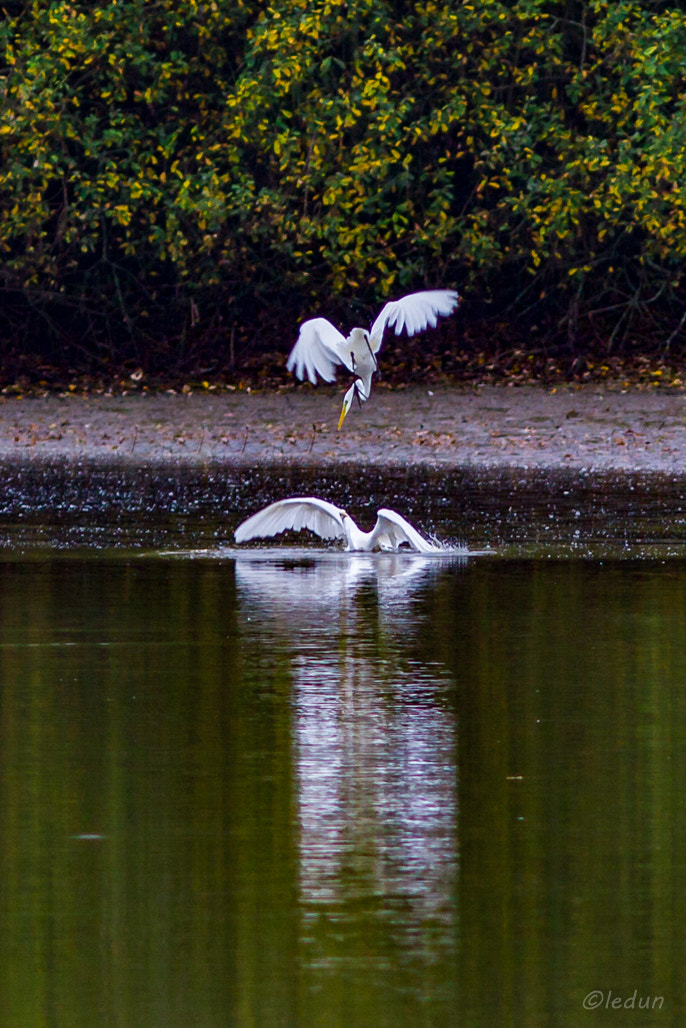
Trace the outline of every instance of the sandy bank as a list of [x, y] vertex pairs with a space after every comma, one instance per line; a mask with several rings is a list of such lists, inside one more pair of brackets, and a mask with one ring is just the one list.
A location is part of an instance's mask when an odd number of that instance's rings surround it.
[[22, 461], [49, 458], [147, 463], [172, 460], [187, 463], [214, 461], [229, 465], [281, 462], [327, 466], [356, 461], [375, 466], [410, 464], [430, 467], [559, 468], [686, 475], [686, 399], [682, 391], [624, 391], [593, 385], [550, 391], [538, 386], [428, 389], [420, 386], [403, 391], [375, 390], [368, 404], [352, 411], [340, 432], [335, 429], [342, 396], [342, 387], [267, 392], [175, 395], [146, 394], [4, 398], [0, 402], [0, 458]]

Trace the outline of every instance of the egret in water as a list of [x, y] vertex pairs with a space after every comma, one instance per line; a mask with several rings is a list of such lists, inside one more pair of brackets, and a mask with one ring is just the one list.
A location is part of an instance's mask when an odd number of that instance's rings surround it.
[[363, 532], [346, 511], [322, 499], [314, 497], [293, 497], [274, 502], [242, 522], [235, 531], [235, 541], [241, 543], [257, 537], [273, 536], [289, 529], [297, 531], [306, 527], [324, 539], [345, 539], [347, 551], [397, 550], [404, 545], [420, 553], [439, 552], [441, 548], [423, 538], [417, 530], [398, 513], [385, 508], [378, 510], [376, 523], [371, 532]]
[[325, 318], [318, 317], [304, 322], [301, 326], [298, 338], [288, 358], [287, 369], [294, 370], [299, 379], [304, 380], [306, 374], [312, 384], [316, 384], [318, 375], [327, 382], [335, 381], [337, 364], [343, 365], [356, 376], [352, 385], [345, 395], [338, 426], [340, 428], [357, 394], [360, 403], [369, 398], [373, 373], [378, 369], [377, 354], [381, 346], [385, 329], [389, 325], [398, 336], [405, 329], [409, 337], [437, 324], [438, 316], [450, 315], [457, 307], [459, 300], [458, 293], [452, 290], [434, 290], [414, 293], [397, 300], [386, 303], [370, 329], [354, 328], [347, 338]]

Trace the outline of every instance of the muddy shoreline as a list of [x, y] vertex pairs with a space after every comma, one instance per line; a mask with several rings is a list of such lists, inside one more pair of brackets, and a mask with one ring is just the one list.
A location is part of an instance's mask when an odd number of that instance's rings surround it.
[[682, 390], [641, 390], [592, 385], [551, 390], [536, 386], [490, 387], [390, 390], [376, 389], [364, 407], [353, 409], [340, 432], [336, 426], [342, 395], [341, 388], [295, 388], [271, 391], [178, 394], [78, 395], [65, 394], [31, 398], [4, 398], [0, 403], [0, 459], [13, 464], [44, 460], [138, 464], [178, 463], [184, 466], [210, 462], [228, 466], [300, 465], [327, 468], [353, 464], [380, 469], [407, 466], [430, 469], [468, 468], [495, 471], [516, 468], [686, 476], [686, 396]]

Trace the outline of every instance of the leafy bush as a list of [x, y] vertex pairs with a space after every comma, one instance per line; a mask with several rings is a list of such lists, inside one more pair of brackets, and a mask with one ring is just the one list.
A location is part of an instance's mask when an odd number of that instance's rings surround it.
[[276, 0], [267, 6], [257, 0], [102, 0], [90, 3], [36, 1], [6, 6], [0, 29], [0, 246], [5, 339], [13, 344], [63, 347], [102, 359], [133, 359], [149, 367], [226, 363], [235, 345], [242, 360], [250, 351], [288, 347], [301, 316], [314, 312], [361, 318], [382, 299], [414, 288], [457, 285], [466, 297], [462, 322], [468, 339], [537, 337], [581, 351], [595, 340], [606, 347], [681, 343], [686, 319], [682, 266], [686, 249], [684, 80], [686, 63], [686, 14], [676, 5], [625, 0], [608, 5], [595, 0], [467, 0], [459, 4], [422, 0]]
[[2, 79], [4, 102], [0, 119], [0, 246], [7, 308], [15, 310], [15, 332], [29, 311], [31, 332], [47, 329], [58, 337], [115, 356], [125, 351], [147, 360], [152, 339], [187, 344], [188, 332], [200, 316], [197, 297], [209, 288], [221, 289], [227, 167], [221, 135], [225, 98], [236, 78], [250, 13], [241, 1], [205, 5], [193, 2], [131, 0], [90, 4], [34, 2], [17, 18], [6, 18], [0, 29], [5, 67]]

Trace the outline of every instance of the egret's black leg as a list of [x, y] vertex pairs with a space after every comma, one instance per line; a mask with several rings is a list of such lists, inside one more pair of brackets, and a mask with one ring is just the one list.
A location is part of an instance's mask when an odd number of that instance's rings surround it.
[[375, 355], [372, 349], [368, 338], [365, 335], [365, 340], [367, 345], [374, 364], [375, 369], [378, 371], [378, 363]]

